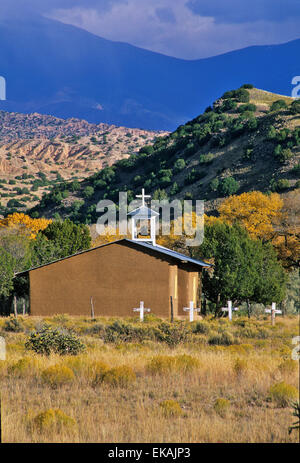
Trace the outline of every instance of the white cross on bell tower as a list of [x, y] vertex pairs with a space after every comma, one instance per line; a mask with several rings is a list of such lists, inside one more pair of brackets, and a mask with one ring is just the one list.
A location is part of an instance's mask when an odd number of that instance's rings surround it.
[[145, 194], [145, 190], [142, 188], [142, 194], [135, 197], [142, 199], [142, 206], [128, 213], [128, 216], [131, 217], [131, 228], [132, 240], [137, 241], [152, 242], [153, 245], [156, 245], [156, 219], [159, 215], [157, 212], [147, 207], [145, 203], [145, 198], [151, 198], [151, 196]]

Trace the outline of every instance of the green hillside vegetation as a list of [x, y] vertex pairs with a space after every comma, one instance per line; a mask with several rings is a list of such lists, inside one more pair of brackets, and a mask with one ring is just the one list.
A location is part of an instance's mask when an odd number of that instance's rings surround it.
[[205, 199], [207, 211], [213, 210], [221, 199], [229, 195], [254, 190], [283, 192], [299, 188], [300, 134], [300, 103], [292, 98], [275, 95], [254, 88], [247, 84], [239, 89], [227, 92], [202, 114], [178, 128], [172, 133], [159, 139], [152, 145], [147, 145], [140, 149], [139, 153], [123, 159], [80, 182], [62, 182], [54, 186], [50, 193], [46, 193], [39, 204], [29, 212], [34, 217], [40, 216], [70, 218], [76, 222], [93, 223], [96, 219], [96, 204], [101, 198], [117, 201], [119, 191], [127, 191], [129, 202], [143, 186], [154, 198]]

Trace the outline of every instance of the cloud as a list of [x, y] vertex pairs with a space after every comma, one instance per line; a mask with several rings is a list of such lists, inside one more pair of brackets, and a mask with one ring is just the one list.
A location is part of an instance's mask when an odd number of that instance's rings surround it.
[[[146, 49], [181, 58], [192, 59], [211, 56], [251, 45], [279, 43], [294, 39], [299, 36], [299, 18], [286, 19], [278, 28], [278, 23], [263, 18], [258, 20], [245, 22], [238, 21], [226, 23], [220, 23], [215, 18], [214, 11], [210, 11], [211, 15], [200, 15], [194, 12], [186, 0], [153, 0], [149, 1], [137, 0], [127, 0], [127, 2], [114, 3], [105, 11], [94, 8], [79, 7], [68, 9], [57, 9], [52, 13], [52, 17], [67, 23], [79, 26], [95, 34], [108, 39], [127, 42]], [[222, 5], [222, 1], [212, 0], [215, 6]]]
[[201, 16], [213, 16], [217, 22], [232, 23], [246, 23], [260, 21], [268, 21], [281, 22], [295, 17], [300, 15], [300, 4], [299, 0], [253, 0], [249, 1], [233, 0], [189, 0], [186, 5], [192, 12]]
[[146, 49], [181, 58], [192, 59], [212, 56], [252, 45], [272, 44], [285, 42], [299, 37], [300, 23], [300, 0], [253, 0], [249, 1], [233, 0], [94, 0], [1, 0], [0, 17], [12, 15], [20, 17], [42, 15], [79, 27], [107, 39], [126, 42]]

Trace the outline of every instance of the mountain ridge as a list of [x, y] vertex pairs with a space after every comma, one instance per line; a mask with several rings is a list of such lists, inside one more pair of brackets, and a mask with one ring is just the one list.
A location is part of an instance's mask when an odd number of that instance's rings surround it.
[[[57, 214], [62, 217], [69, 217], [73, 220], [86, 223], [92, 223], [97, 221], [96, 205], [100, 199], [109, 199], [118, 203], [118, 195], [120, 191], [127, 191], [130, 202], [142, 187], [156, 199], [205, 199], [206, 212], [213, 213], [225, 196], [256, 190], [266, 193], [276, 191], [282, 194], [294, 190], [300, 194], [300, 102], [289, 97], [280, 98], [276, 95], [246, 85], [242, 88], [227, 92], [202, 114], [180, 126], [173, 132], [156, 140], [153, 145], [144, 146], [138, 153], [120, 161], [85, 179], [75, 193], [70, 191], [70, 185], [65, 183], [55, 188], [30, 212], [38, 216], [52, 217]], [[75, 212], [72, 208], [73, 201], [84, 201]], [[61, 196], [67, 190], [65, 201]]]
[[251, 47], [197, 60], [184, 60], [167, 56], [127, 44], [103, 39], [82, 29], [52, 20], [26, 22], [0, 21], [0, 74], [7, 79], [7, 101], [0, 101], [0, 109], [19, 112], [37, 112], [65, 118], [73, 116], [94, 123], [102, 122], [122, 126], [159, 130], [173, 130], [180, 124], [194, 117], [228, 88], [236, 88], [249, 80], [256, 86], [276, 93], [287, 94], [291, 92], [291, 78], [300, 73], [294, 58], [300, 53], [300, 39], [285, 44]]

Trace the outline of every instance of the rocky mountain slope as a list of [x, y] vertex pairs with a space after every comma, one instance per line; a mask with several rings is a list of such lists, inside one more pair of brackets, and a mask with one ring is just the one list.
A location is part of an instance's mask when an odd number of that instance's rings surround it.
[[160, 138], [152, 145], [143, 147], [138, 154], [122, 160], [85, 179], [75, 191], [71, 184], [64, 183], [54, 188], [50, 194], [44, 196], [39, 205], [31, 211], [35, 216], [44, 215], [52, 218], [56, 213], [63, 217], [70, 216], [73, 220], [89, 223], [95, 223], [97, 219], [96, 204], [102, 197], [118, 201], [118, 191], [128, 191], [129, 200], [143, 187], [156, 198], [205, 199], [206, 212], [212, 213], [223, 198], [231, 194], [237, 194], [252, 190], [286, 192], [299, 189], [300, 159], [300, 114], [299, 101], [253, 88], [250, 84], [242, 88], [227, 92], [201, 115], [179, 127], [172, 133]]
[[135, 153], [146, 143], [153, 143], [158, 136], [163, 136], [167, 132], [158, 132], [112, 126], [105, 124], [91, 124], [83, 120], [73, 119], [64, 120], [50, 116], [46, 116], [35, 113], [28, 115], [0, 111], [0, 184], [1, 206], [6, 206], [8, 202], [26, 207], [32, 207], [51, 186], [56, 181], [75, 179], [81, 180], [107, 166], [111, 165], [118, 160], [126, 158]]

